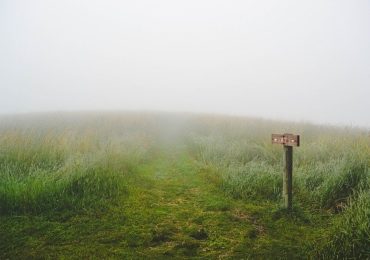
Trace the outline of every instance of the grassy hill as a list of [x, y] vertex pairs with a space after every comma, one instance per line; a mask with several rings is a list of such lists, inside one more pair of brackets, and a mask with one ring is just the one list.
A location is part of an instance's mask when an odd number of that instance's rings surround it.
[[[155, 113], [94, 112], [88, 113], [59, 113], [4, 116], [0, 118], [0, 258], [111, 258], [152, 259], [175, 258], [235, 258], [239, 259], [258, 258], [296, 259], [309, 258], [369, 258], [370, 220], [370, 138], [368, 132], [362, 129], [321, 126], [304, 123], [281, 122], [250, 118], [202, 115]], [[275, 133], [291, 132], [301, 134], [301, 147], [294, 149], [293, 198], [294, 207], [291, 213], [282, 209], [282, 147], [270, 144], [270, 134]]]

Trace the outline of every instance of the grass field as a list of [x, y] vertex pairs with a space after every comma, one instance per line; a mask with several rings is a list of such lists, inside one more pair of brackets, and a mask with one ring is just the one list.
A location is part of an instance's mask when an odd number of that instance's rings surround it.
[[[291, 123], [249, 118], [202, 115], [156, 113], [88, 112], [82, 113], [62, 113], [1, 116], [0, 124], [0, 259], [61, 258], [73, 259], [91, 258], [152, 259], [174, 258], [231, 259], [365, 259], [370, 257], [370, 133], [364, 129], [321, 126], [304, 123]], [[291, 213], [282, 209], [282, 194], [283, 148], [270, 143], [270, 134], [275, 133], [292, 132], [301, 135], [301, 147], [294, 149], [294, 166], [293, 181], [294, 207]]]

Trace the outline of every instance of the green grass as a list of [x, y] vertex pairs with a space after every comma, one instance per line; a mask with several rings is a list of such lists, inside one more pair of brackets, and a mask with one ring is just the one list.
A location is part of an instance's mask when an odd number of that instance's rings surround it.
[[[351, 258], [360, 259], [369, 257], [370, 217], [370, 139], [363, 130], [316, 126], [307, 124], [291, 124], [291, 129], [284, 129], [284, 123], [256, 119], [206, 116], [130, 113], [60, 114], [58, 118], [47, 115], [32, 115], [1, 119], [0, 132], [0, 258], [127, 258], [131, 259], [196, 258], [209, 259], [220, 258], [249, 259], [262, 258], [291, 259], [314, 258]], [[302, 146], [294, 150], [294, 207], [292, 213], [281, 209], [282, 166], [282, 147], [270, 145], [270, 133], [291, 131], [302, 135]]]
[[82, 139], [77, 142], [69, 141], [62, 135], [50, 135], [43, 137], [26, 136], [22, 134], [13, 133], [4, 135], [0, 143], [2, 150], [0, 161], [1, 180], [0, 185], [0, 214], [43, 214], [50, 211], [83, 210], [90, 207], [104, 208], [107, 201], [111, 202], [122, 193], [126, 192], [126, 181], [137, 165], [143, 159], [141, 154], [135, 153], [135, 150], [128, 150], [124, 147], [116, 146], [109, 144], [103, 146], [89, 143], [95, 141]]

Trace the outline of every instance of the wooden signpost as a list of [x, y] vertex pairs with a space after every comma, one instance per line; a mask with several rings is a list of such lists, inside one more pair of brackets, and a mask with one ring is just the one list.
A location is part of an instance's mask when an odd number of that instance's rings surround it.
[[272, 144], [280, 144], [284, 145], [284, 149], [285, 153], [284, 152], [285, 169], [283, 177], [283, 189], [284, 207], [290, 211], [292, 207], [292, 182], [293, 160], [293, 146], [300, 147], [300, 136], [292, 134], [272, 134]]

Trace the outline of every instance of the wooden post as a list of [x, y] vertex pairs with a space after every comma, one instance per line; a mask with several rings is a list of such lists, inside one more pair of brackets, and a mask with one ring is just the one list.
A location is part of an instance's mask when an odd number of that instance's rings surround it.
[[292, 208], [292, 174], [293, 166], [292, 168], [293, 158], [293, 147], [284, 145], [284, 149], [285, 153], [284, 152], [285, 169], [283, 177], [283, 191], [284, 207], [289, 210], [293, 209]]
[[272, 144], [282, 144], [284, 147], [284, 160], [285, 166], [284, 164], [283, 185], [283, 191], [284, 207], [289, 210], [293, 209], [292, 208], [292, 182], [293, 160], [293, 146], [300, 147], [300, 136], [291, 134], [272, 134]]

